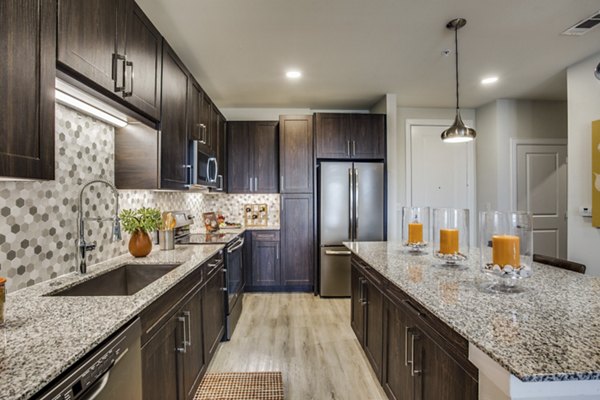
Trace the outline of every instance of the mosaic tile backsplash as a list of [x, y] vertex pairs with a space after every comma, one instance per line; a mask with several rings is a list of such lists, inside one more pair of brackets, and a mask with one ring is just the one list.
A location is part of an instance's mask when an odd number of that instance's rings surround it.
[[[0, 181], [0, 276], [8, 277], [7, 290], [12, 291], [76, 270], [76, 254], [78, 195], [83, 184], [94, 179], [103, 179], [114, 182], [114, 132], [113, 127], [61, 105], [56, 105], [56, 173], [54, 181], [38, 182], [16, 182]], [[162, 210], [188, 210], [198, 217], [202, 212], [222, 210], [232, 220], [241, 222], [242, 208], [246, 202], [268, 202], [274, 225], [279, 223], [279, 195], [211, 195], [195, 193], [139, 191], [119, 190], [119, 208], [157, 207]], [[111, 242], [111, 222], [87, 221], [86, 226], [86, 241], [97, 241], [97, 248], [88, 253], [88, 266], [127, 252], [128, 235], [118, 242]], [[102, 185], [91, 185], [82, 197], [85, 217], [113, 217], [116, 203], [109, 189]], [[197, 223], [194, 230], [198, 230], [202, 227]]]

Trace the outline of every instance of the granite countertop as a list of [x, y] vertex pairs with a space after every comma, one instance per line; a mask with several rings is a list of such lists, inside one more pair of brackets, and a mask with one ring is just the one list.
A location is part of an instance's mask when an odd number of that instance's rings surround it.
[[[88, 267], [88, 274], [71, 273], [12, 293], [7, 296], [5, 308], [5, 325], [0, 328], [0, 398], [5, 400], [28, 399], [99, 344], [137, 315], [155, 300], [224, 247], [223, 245], [203, 245], [199, 246], [177, 246], [173, 251], [159, 251], [157, 247], [148, 257], [140, 259], [125, 255]], [[44, 295], [76, 284], [128, 263], [143, 264], [164, 263], [181, 265], [135, 294], [130, 296], [80, 297], [48, 297]]]
[[461, 270], [449, 270], [434, 266], [441, 263], [430, 254], [420, 255], [407, 254], [400, 242], [355, 242], [344, 244], [354, 253], [432, 313], [522, 381], [538, 381], [593, 380], [600, 379], [600, 279], [540, 264], [533, 264], [533, 276], [522, 281], [525, 292], [516, 294], [493, 294], [479, 289], [489, 278], [479, 270], [479, 254], [477, 250], [471, 250], [467, 267]]

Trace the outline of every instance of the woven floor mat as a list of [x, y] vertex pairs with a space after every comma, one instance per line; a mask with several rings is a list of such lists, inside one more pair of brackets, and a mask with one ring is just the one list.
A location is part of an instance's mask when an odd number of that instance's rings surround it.
[[281, 372], [252, 372], [248, 373], [207, 373], [203, 378], [194, 400], [284, 400], [284, 396], [283, 381]]

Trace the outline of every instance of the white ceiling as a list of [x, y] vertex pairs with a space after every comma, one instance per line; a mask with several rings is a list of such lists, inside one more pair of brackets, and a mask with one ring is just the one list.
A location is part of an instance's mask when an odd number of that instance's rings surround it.
[[[468, 23], [459, 33], [461, 107], [476, 107], [498, 98], [566, 99], [566, 67], [600, 51], [600, 26], [580, 37], [560, 36], [561, 32], [600, 9], [599, 0], [136, 0], [174, 48], [219, 107], [291, 107], [351, 109], [370, 108], [384, 93], [397, 93], [400, 106], [429, 107], [454, 107], [454, 58], [442, 56], [442, 50], [453, 47], [453, 32], [445, 28], [446, 22], [457, 17], [467, 18]], [[304, 77], [295, 83], [285, 79], [284, 71], [291, 68], [303, 70]], [[501, 79], [494, 87], [483, 87], [479, 82], [482, 77], [497, 74]]]

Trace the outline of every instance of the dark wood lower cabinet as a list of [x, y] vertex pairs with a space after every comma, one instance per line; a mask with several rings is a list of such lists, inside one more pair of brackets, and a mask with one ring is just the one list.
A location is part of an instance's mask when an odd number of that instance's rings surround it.
[[159, 298], [141, 313], [142, 329], [142, 380], [144, 400], [188, 400], [192, 399], [224, 333], [224, 319], [225, 315], [223, 291], [224, 279], [222, 254], [218, 254], [204, 265], [200, 266], [183, 281]]
[[256, 288], [278, 286], [281, 284], [280, 269], [280, 245], [278, 232], [252, 232], [252, 258], [251, 287]]
[[178, 321], [183, 322], [187, 331], [182, 333], [186, 343], [186, 351], [182, 354], [183, 362], [182, 374], [183, 382], [183, 392], [186, 399], [193, 399], [197, 388], [206, 366], [203, 341], [204, 322], [203, 321], [203, 292], [199, 288], [182, 308], [181, 316], [178, 316]]
[[181, 354], [177, 349], [182, 347], [182, 333], [180, 324], [178, 319], [180, 315], [173, 315], [163, 326], [150, 341], [143, 346], [141, 351], [142, 355], [142, 368], [143, 396], [144, 400], [150, 400], [181, 399], [180, 394], [182, 391], [182, 386], [179, 372], [182, 368], [182, 361]]
[[207, 363], [211, 360], [224, 334], [225, 324], [225, 308], [224, 299], [225, 275], [223, 264], [220, 264], [208, 279], [205, 288], [205, 300], [203, 305], [204, 331], [204, 351]]
[[281, 274], [282, 285], [293, 290], [313, 291], [314, 246], [313, 213], [313, 194], [282, 194], [281, 199]]
[[478, 370], [468, 359], [468, 342], [445, 324], [420, 306], [394, 285], [387, 281], [354, 255], [352, 259], [351, 325], [386, 393], [391, 400], [478, 400]]

